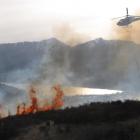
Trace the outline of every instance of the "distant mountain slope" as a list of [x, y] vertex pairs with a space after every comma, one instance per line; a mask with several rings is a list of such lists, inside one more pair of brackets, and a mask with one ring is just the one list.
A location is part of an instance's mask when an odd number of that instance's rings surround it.
[[53, 38], [51, 39], [38, 42], [28, 42], [14, 43], [4, 44], [0, 44], [0, 64], [1, 64], [0, 68], [0, 72], [4, 72], [14, 70], [12, 69], [24, 68], [28, 65], [35, 61], [36, 61], [40, 60], [45, 53], [49, 48], [54, 47], [56, 46], [60, 48], [60, 46], [65, 46], [61, 42]]
[[63, 85], [69, 86], [80, 86], [96, 88], [104, 88], [126, 90], [140, 90], [140, 85], [139, 87], [140, 79], [140, 45], [128, 41], [110, 40], [104, 40], [100, 38], [95, 40], [80, 44], [74, 47], [70, 47], [54, 38], [38, 42], [26, 42], [22, 43], [2, 44], [0, 46], [0, 81], [13, 82], [25, 82], [29, 80], [34, 80], [34, 77], [39, 78], [39, 81], [45, 81], [46, 84], [55, 83], [59, 83]]
[[[50, 38], [52, 39], [45, 40], [38, 42], [28, 42], [14, 43], [4, 44], [0, 44], [0, 81], [6, 81], [15, 82], [16, 80], [18, 81], [22, 81], [22, 77], [24, 79], [28, 79], [28, 77], [28, 76], [36, 71], [40, 66], [44, 57], [47, 57], [48, 52], [57, 51], [61, 52], [61, 48], [67, 48], [64, 46], [68, 46], [54, 38]], [[29, 77], [30, 78], [29, 79], [33, 77]], [[15, 79], [14, 77], [15, 75]]]
[[71, 71], [73, 72], [73, 76], [72, 80], [78, 85], [80, 81], [80, 86], [84, 86], [102, 88], [114, 88], [124, 90], [128, 89], [129, 90], [140, 89], [139, 87], [140, 77], [140, 45], [135, 44], [131, 42], [124, 41], [108, 40], [99, 39], [91, 41], [78, 45], [74, 48], [72, 50], [70, 54], [71, 58]]

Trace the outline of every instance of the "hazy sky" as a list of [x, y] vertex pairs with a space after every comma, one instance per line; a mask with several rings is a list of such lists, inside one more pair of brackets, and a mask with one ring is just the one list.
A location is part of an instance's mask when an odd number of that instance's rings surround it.
[[0, 42], [12, 42], [23, 41], [40, 40], [48, 38], [55, 35], [56, 36], [55, 30], [60, 31], [58, 27], [63, 28], [63, 24], [69, 28], [68, 30], [65, 29], [66, 32], [68, 32], [72, 29], [74, 33], [82, 34], [92, 37], [90, 38], [95, 38], [99, 37], [108, 38], [110, 34], [111, 27], [113, 23], [112, 18], [125, 15], [126, 14], [125, 7], [129, 7], [130, 14], [134, 14], [140, 7], [140, 0], [0, 0]]

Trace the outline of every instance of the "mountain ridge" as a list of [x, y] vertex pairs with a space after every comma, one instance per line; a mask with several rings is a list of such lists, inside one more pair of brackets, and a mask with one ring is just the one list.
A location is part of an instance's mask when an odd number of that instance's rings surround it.
[[140, 45], [132, 42], [131, 41], [105, 40], [101, 38], [94, 40], [89, 41], [85, 43], [80, 44], [74, 47], [71, 47], [54, 38], [48, 40], [44, 40], [40, 42], [29, 42], [13, 44], [4, 45], [0, 45], [0, 81], [7, 82], [26, 82], [34, 80], [34, 77], [39, 74], [44, 80], [48, 79], [47, 84], [55, 82], [58, 82], [63, 85], [70, 86], [81, 86], [93, 88], [120, 89], [118, 90], [133, 90], [137, 89], [140, 90], [138, 83], [140, 82], [139, 75], [140, 77], [139, 67], [140, 69], [140, 61], [139, 57], [140, 51]]
[[89, 40], [82, 43], [78, 43], [78, 44], [73, 46], [69, 45], [66, 43], [65, 43], [62, 41], [54, 37], [51, 37], [51, 38], [35, 41], [21, 41], [17, 42], [19, 41], [15, 42], [5, 43], [0, 43], [0, 47], [2, 45], [10, 45], [19, 44], [34, 43], [32, 44], [36, 43], [40, 43], [43, 42], [41, 43], [52, 42], [50, 43], [54, 42], [57, 43], [61, 43], [67, 46], [72, 47], [76, 47], [81, 45], [85, 45], [87, 43], [92, 43], [92, 42], [97, 44], [103, 42], [112, 42], [117, 43], [115, 42], [130, 43], [136, 45], [140, 45], [140, 44], [136, 43], [132, 41], [124, 40], [120, 40], [110, 39], [112, 40], [106, 39], [100, 38], [100, 37], [95, 39]]

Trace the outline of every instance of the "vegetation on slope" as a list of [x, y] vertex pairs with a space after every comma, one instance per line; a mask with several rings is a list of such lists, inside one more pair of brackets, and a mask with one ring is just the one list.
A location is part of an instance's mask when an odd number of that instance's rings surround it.
[[[80, 139], [82, 140], [87, 139], [102, 140], [131, 140], [136, 139], [134, 140], [140, 139], [139, 131], [140, 131], [140, 101], [127, 101], [123, 102], [117, 101], [116, 102], [106, 103], [92, 103], [88, 105], [81, 106], [77, 108], [68, 108], [64, 110], [51, 111], [45, 112], [39, 112], [35, 114], [24, 115], [18, 116], [11, 116], [7, 118], [0, 120], [0, 138], [6, 139], [22, 139], [24, 140], [27, 135], [27, 129], [30, 134], [26, 139], [33, 139], [31, 133], [36, 127], [39, 133], [36, 138], [36, 140], [42, 139], [43, 140], [50, 139], [55, 140], [72, 139], [76, 140]], [[25, 136], [21, 138], [21, 134]], [[41, 133], [41, 138], [40, 136]]]

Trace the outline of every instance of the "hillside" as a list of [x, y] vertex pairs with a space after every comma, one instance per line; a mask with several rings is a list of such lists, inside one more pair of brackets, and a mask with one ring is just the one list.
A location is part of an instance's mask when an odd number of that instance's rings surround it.
[[14, 82], [19, 83], [42, 82], [48, 85], [50, 84], [57, 83], [61, 84], [65, 86], [73, 86], [97, 88], [115, 89], [133, 91], [140, 91], [139, 81], [140, 83], [140, 55], [140, 45], [127, 41], [112, 40], [108, 40], [98, 39], [83, 43], [78, 45], [74, 47], [70, 47], [54, 38], [38, 42], [28, 42], [18, 43], [4, 44], [0, 44], [0, 57], [1, 55], [0, 64], [1, 62], [0, 71], [0, 81], [14, 83]]
[[7, 140], [30, 140], [28, 139], [37, 140], [65, 140], [63, 139], [72, 140], [93, 140], [91, 139], [98, 140], [139, 140], [140, 138], [139, 132], [140, 128], [140, 110], [139, 112], [140, 105], [140, 101], [127, 101], [123, 103], [119, 101], [115, 102], [109, 103], [92, 103], [89, 105], [81, 106], [77, 108], [73, 108], [62, 110], [43, 112], [39, 112], [35, 114], [26, 115], [22, 116], [13, 116], [0, 120], [0, 138]]
[[73, 49], [70, 56], [72, 56], [71, 59], [71, 71], [73, 72], [73, 76], [72, 79], [76, 85], [81, 84], [79, 85], [83, 86], [112, 89], [112, 88], [116, 89], [125, 90], [139, 90], [139, 83], [138, 85], [140, 70], [139, 72], [140, 62], [139, 56], [140, 52], [140, 45], [137, 45], [131, 42], [112, 40], [108, 40], [98, 39], [96, 40], [90, 41], [79, 45], [74, 48]]
[[45, 40], [38, 42], [24, 42], [14, 43], [4, 44], [0, 44], [0, 65], [1, 63], [0, 70], [0, 81], [5, 82], [26, 82], [34, 78], [37, 73], [37, 72], [42, 64], [42, 61], [48, 57], [48, 53], [54, 51], [52, 50], [59, 52], [67, 47], [68, 46], [54, 38], [50, 38], [52, 39]]

